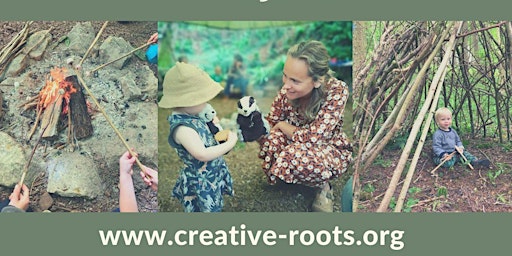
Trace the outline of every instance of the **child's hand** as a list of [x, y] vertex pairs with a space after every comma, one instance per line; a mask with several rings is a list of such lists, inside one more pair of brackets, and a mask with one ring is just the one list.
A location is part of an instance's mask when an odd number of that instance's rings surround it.
[[452, 156], [454, 155], [446, 153], [445, 153], [441, 159], [442, 161], [446, 160], [447, 161], [451, 160]]
[[136, 160], [137, 155], [135, 156], [133, 156], [129, 153], [131, 152], [126, 151], [121, 157], [119, 161], [120, 167], [120, 175], [127, 174], [131, 175], [133, 171], [132, 172], [132, 167]]
[[23, 183], [21, 187], [18, 183], [9, 197], [10, 203], [9, 201], [9, 205], [13, 206], [26, 211], [28, 209], [29, 203], [29, 191], [28, 187], [24, 184]]
[[228, 138], [226, 142], [228, 142], [231, 147], [234, 147], [237, 142], [238, 138], [237, 134], [235, 132], [231, 131], [229, 131]]
[[153, 33], [147, 41], [147, 43], [151, 43], [153, 44], [158, 42], [158, 33], [154, 33], [154, 35]]
[[463, 152], [464, 148], [462, 147], [455, 146], [456, 151], [460, 154], [463, 155]]
[[143, 179], [143, 181], [155, 191], [158, 191], [158, 173], [157, 171], [146, 166], [143, 166], [144, 168], [145, 173], [141, 171], [140, 174]]

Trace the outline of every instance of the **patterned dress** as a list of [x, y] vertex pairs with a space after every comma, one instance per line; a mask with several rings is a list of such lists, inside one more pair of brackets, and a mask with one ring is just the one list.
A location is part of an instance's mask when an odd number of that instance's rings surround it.
[[223, 194], [233, 195], [232, 179], [227, 166], [222, 156], [208, 162], [203, 162], [196, 159], [181, 145], [176, 143], [172, 137], [172, 135], [177, 127], [183, 125], [194, 129], [199, 135], [205, 147], [213, 146], [217, 144], [206, 123], [198, 117], [184, 114], [171, 114], [168, 119], [170, 123], [170, 134], [168, 140], [169, 144], [175, 149], [178, 155], [183, 161], [185, 166], [181, 170], [175, 186], [173, 190], [172, 195], [180, 200], [184, 208], [185, 212], [220, 212], [223, 207]]
[[326, 98], [319, 111], [315, 120], [308, 123], [288, 101], [285, 89], [279, 92], [272, 105], [267, 119], [272, 127], [280, 121], [285, 121], [297, 127], [291, 139], [288, 139], [286, 135], [279, 131], [271, 131], [264, 139], [260, 140], [261, 149], [259, 157], [263, 159], [263, 169], [268, 178], [270, 184], [276, 184], [276, 177], [287, 183], [303, 184], [312, 187], [323, 187], [327, 181], [338, 177], [347, 170], [349, 164], [352, 160], [352, 146], [342, 129], [344, 108], [349, 95], [348, 86], [343, 82], [332, 77], [326, 85], [328, 89]]

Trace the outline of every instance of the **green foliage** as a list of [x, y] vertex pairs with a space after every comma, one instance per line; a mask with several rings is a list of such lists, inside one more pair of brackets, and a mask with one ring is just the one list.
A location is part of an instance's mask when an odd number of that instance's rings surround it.
[[509, 143], [505, 143], [501, 145], [502, 149], [506, 152], [511, 152], [512, 150], [512, 142], [507, 142]]
[[401, 150], [405, 147], [409, 134], [407, 133], [400, 133], [402, 134], [397, 134], [386, 146], [387, 149], [392, 150]]
[[389, 208], [392, 210], [394, 210], [396, 206], [396, 199], [397, 198], [393, 197], [390, 199]]
[[372, 185], [374, 184], [368, 183], [363, 186], [363, 191], [368, 193], [373, 194], [374, 191], [376, 190], [374, 186]]
[[262, 88], [272, 81], [275, 86], [280, 86], [282, 71], [288, 48], [301, 41], [312, 40], [318, 40], [324, 43], [333, 59], [347, 61], [352, 60], [352, 22], [345, 21], [321, 22], [299, 22], [295, 25], [291, 26], [230, 30], [214, 28], [183, 22], [158, 22], [158, 30], [162, 37], [159, 41], [159, 72], [163, 74], [173, 65], [178, 56], [184, 55], [188, 57], [190, 63], [196, 64], [209, 73], [213, 73], [215, 66], [219, 65], [224, 73], [227, 73], [232, 63], [234, 54], [239, 53], [243, 56], [246, 69], [250, 82], [255, 88]]
[[389, 159], [385, 159], [380, 155], [374, 160], [373, 165], [382, 166], [380, 167], [386, 168], [391, 167], [393, 162]]
[[441, 186], [437, 188], [437, 196], [442, 196], [446, 197], [448, 193], [447, 188], [445, 186]]
[[412, 187], [410, 188], [409, 188], [408, 192], [409, 194], [414, 196], [415, 195], [419, 193], [420, 191], [421, 193], [421, 188], [416, 187]]
[[[404, 205], [403, 206], [402, 211], [405, 212], [411, 212], [413, 206], [419, 203], [419, 199], [415, 198], [416, 195], [421, 192], [421, 188], [415, 187], [410, 187], [408, 191], [408, 198]], [[395, 197], [392, 197], [390, 201], [389, 206], [392, 210], [394, 210], [396, 206], [396, 201]]]
[[489, 149], [494, 147], [495, 145], [495, 143], [490, 141], [485, 141], [487, 142], [480, 142], [475, 145], [476, 148], [483, 149]]
[[495, 171], [491, 170], [489, 170], [487, 174], [488, 177], [490, 182], [494, 185], [495, 185], [495, 182], [498, 177], [503, 173], [503, 169], [499, 169]]
[[403, 208], [403, 212], [407, 212], [407, 213], [412, 211], [412, 207], [417, 204], [419, 203], [419, 199], [413, 198], [409, 198], [406, 203], [404, 207]]
[[497, 194], [496, 198], [498, 202], [505, 204], [509, 203], [508, 202], [508, 201], [505, 196], [505, 194]]

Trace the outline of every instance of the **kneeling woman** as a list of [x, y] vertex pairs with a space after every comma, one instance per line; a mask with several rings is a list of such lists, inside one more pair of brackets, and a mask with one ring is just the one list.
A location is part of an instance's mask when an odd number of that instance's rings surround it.
[[277, 178], [287, 183], [302, 184], [319, 189], [312, 207], [313, 211], [333, 212], [332, 190], [329, 180], [336, 178], [346, 171], [352, 159], [352, 147], [346, 135], [342, 130], [344, 109], [349, 95], [348, 86], [342, 81], [335, 78], [329, 67], [330, 58], [324, 45], [317, 41], [309, 41], [297, 44], [289, 49], [283, 71], [283, 86], [272, 105], [267, 119], [272, 127], [270, 133], [260, 140], [261, 149], [259, 157], [264, 159], [263, 168], [270, 184], [275, 184]]

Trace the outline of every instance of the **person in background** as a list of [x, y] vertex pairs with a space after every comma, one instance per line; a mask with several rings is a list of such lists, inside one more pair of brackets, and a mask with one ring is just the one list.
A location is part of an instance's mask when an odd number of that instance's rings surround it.
[[232, 95], [232, 88], [239, 88], [241, 92], [241, 97], [246, 96], [247, 94], [247, 87], [249, 82], [246, 76], [245, 67], [243, 59], [240, 54], [235, 54], [234, 57], [233, 62], [228, 72], [227, 77], [226, 84], [224, 90], [224, 94], [226, 98], [230, 98]]
[[222, 68], [218, 65], [216, 65], [214, 69], [214, 72], [211, 76], [211, 77], [215, 82], [222, 83], [224, 80], [224, 75], [222, 73]]
[[183, 55], [178, 57], [178, 62], [187, 63], [188, 63], [188, 58], [185, 56]]
[[147, 41], [148, 44], [150, 44], [147, 50], [146, 51], [146, 58], [149, 63], [153, 64], [157, 64], [158, 62], [158, 33], [153, 33]]

